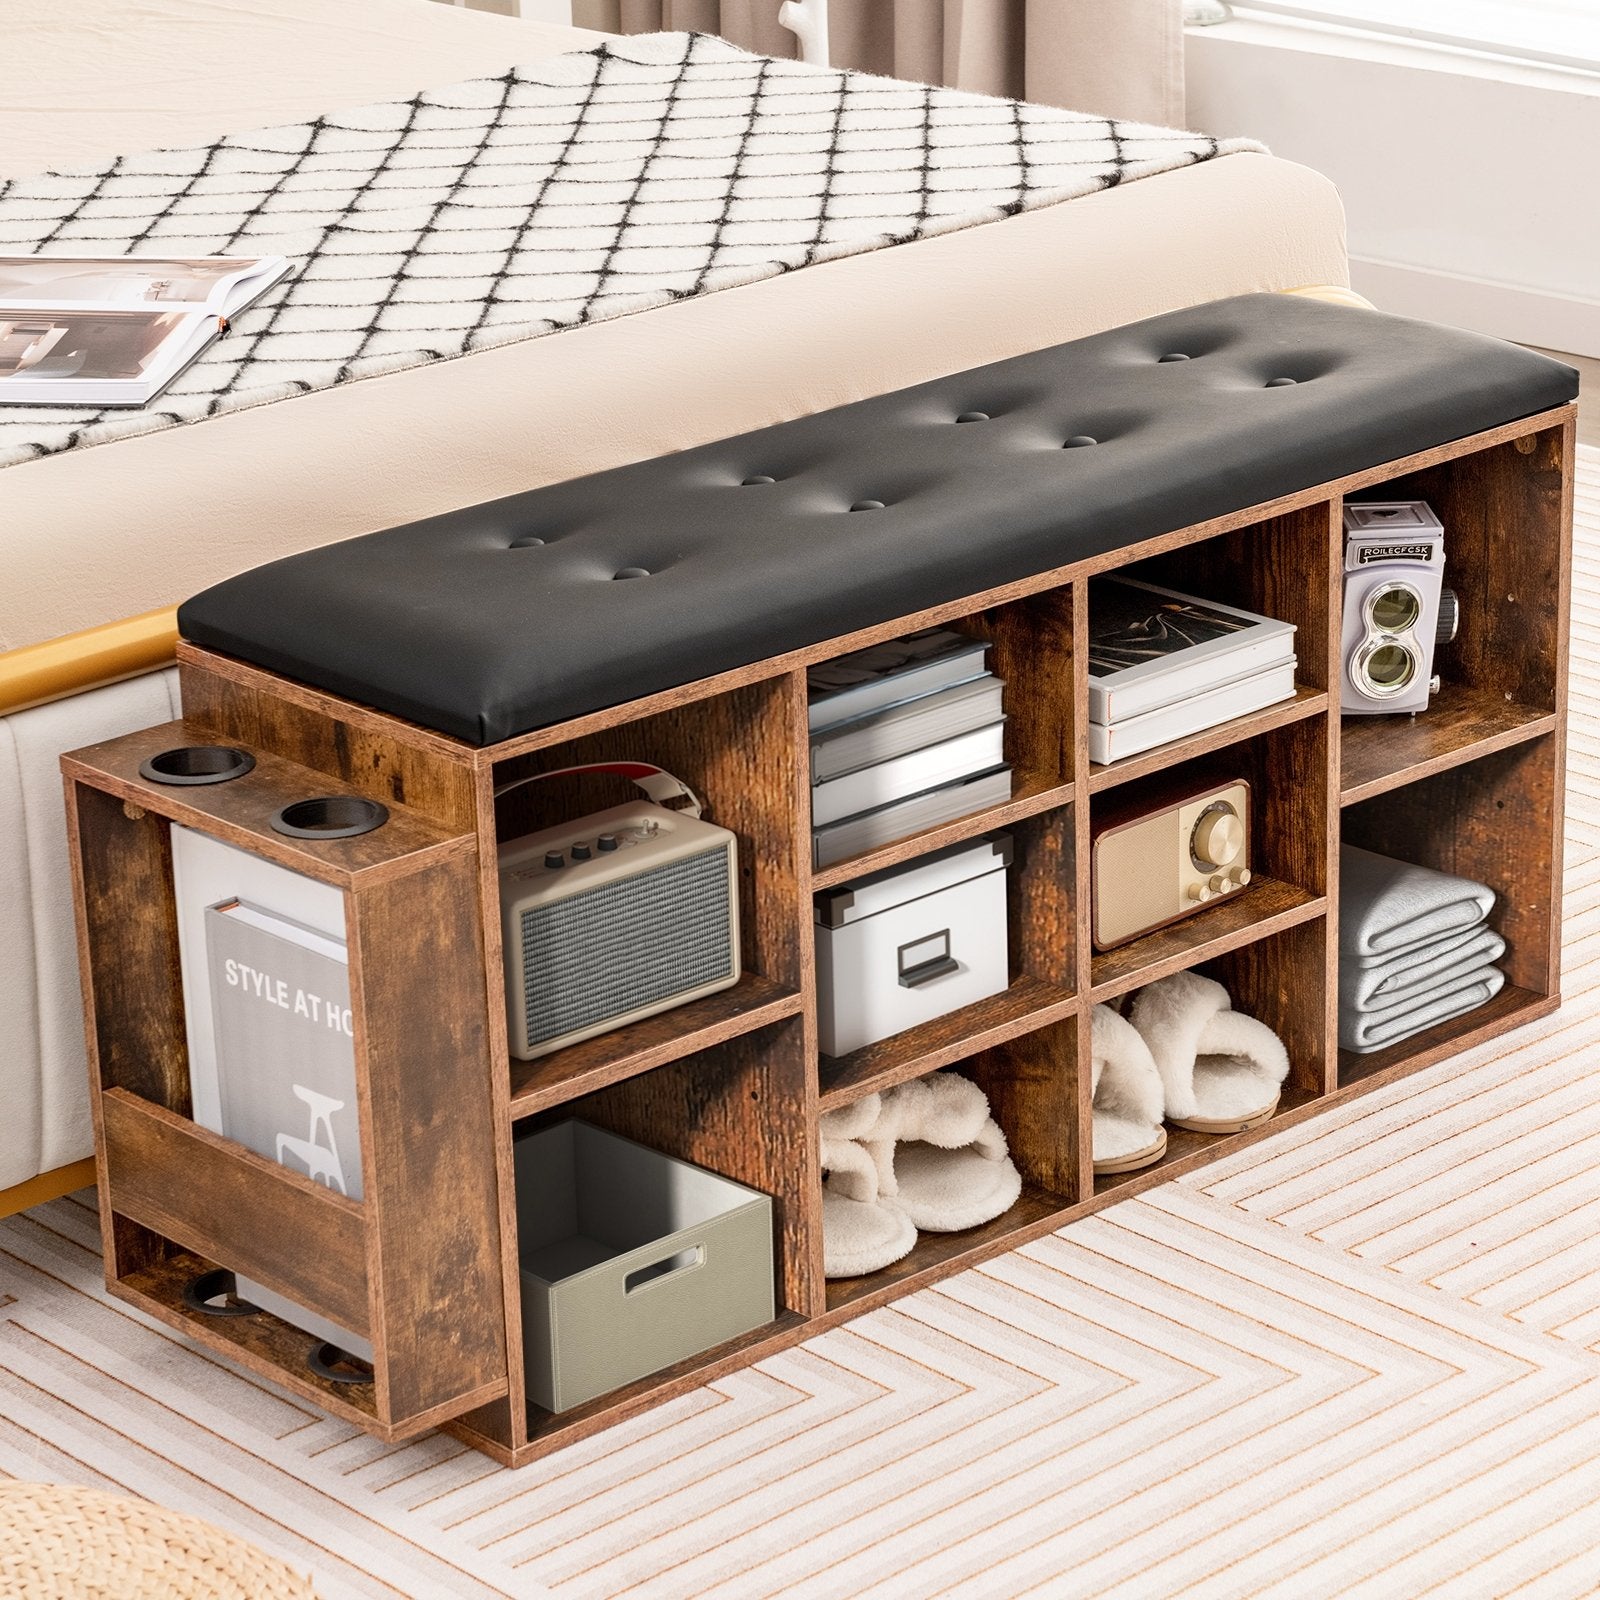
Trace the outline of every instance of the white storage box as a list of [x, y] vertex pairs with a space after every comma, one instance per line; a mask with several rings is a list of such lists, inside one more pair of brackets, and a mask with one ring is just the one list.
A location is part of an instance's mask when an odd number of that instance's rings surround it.
[[885, 871], [815, 897], [815, 922], [820, 1049], [837, 1057], [1008, 988], [1007, 872], [1012, 853], [1010, 835], [995, 835]]
[[549, 1411], [564, 1411], [765, 1324], [775, 1317], [772, 1201], [759, 1191], [581, 1121], [570, 1120], [515, 1141], [515, 1168], [526, 1374], [530, 1398]]

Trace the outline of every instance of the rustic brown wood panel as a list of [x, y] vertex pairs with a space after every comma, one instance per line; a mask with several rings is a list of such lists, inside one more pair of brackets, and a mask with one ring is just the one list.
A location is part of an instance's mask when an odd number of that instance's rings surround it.
[[1075, 910], [1076, 842], [1075, 809], [1068, 808], [1021, 820], [1009, 830], [1014, 849], [1007, 896], [1008, 945], [1013, 974], [1033, 976], [1058, 989], [1072, 993], [1076, 985], [1077, 929]]
[[810, 1303], [811, 1203], [819, 1159], [814, 1115], [808, 1115], [807, 1085], [812, 1071], [801, 1019], [793, 1018], [581, 1098], [546, 1116], [546, 1122], [576, 1116], [757, 1189], [773, 1198], [779, 1299], [782, 1308], [806, 1314]]
[[93, 1088], [122, 1088], [187, 1117], [191, 1104], [169, 832], [163, 819], [84, 783], [68, 781], [77, 862], [80, 951]]
[[1070, 587], [1061, 587], [974, 612], [957, 620], [957, 629], [990, 640], [989, 669], [1005, 682], [1004, 705], [1008, 717], [1004, 735], [1006, 758], [1021, 781], [1056, 786], [1072, 782], [1076, 747], [1076, 720], [1071, 672], [1062, 669], [1072, 660], [1073, 601]]
[[1510, 946], [1501, 964], [1509, 984], [1540, 995], [1560, 991], [1561, 745], [1554, 733], [1402, 787], [1343, 811], [1343, 838], [1356, 846], [1481, 881], [1493, 889], [1498, 899], [1490, 920]]
[[1401, 1042], [1370, 1053], [1338, 1051], [1338, 1077], [1341, 1088], [1376, 1087], [1425, 1067], [1551, 1012], [1557, 999], [1507, 983], [1493, 999], [1477, 1009], [1444, 1022]]
[[1381, 498], [1425, 498], [1444, 523], [1445, 581], [1461, 598], [1461, 618], [1457, 640], [1436, 652], [1436, 668], [1444, 678], [1489, 691], [1539, 712], [1556, 709], [1566, 611], [1560, 604], [1570, 565], [1570, 449], [1567, 424], [1558, 424], [1488, 449], [1418, 471], [1382, 485]]
[[906, 837], [813, 872], [813, 887], [818, 891], [836, 886], [993, 831], [1007, 829], [1031, 817], [1072, 804], [1075, 792], [1072, 784], [1049, 784], [1035, 777], [1014, 781], [1012, 798], [1008, 802]]
[[1338, 680], [1331, 676], [1330, 626], [1329, 593], [1329, 557], [1338, 506], [1327, 498], [1170, 552], [1137, 566], [1135, 576], [1260, 613], [1296, 626], [1296, 681], [1322, 691]]
[[104, 1180], [111, 1210], [195, 1252], [222, 1263], [361, 1335], [369, 1330], [363, 1206], [125, 1090], [110, 1089], [101, 1103], [105, 1135]]
[[[801, 931], [795, 917], [801, 861], [795, 814], [801, 781], [793, 683], [780, 676], [539, 752], [496, 771], [497, 785], [537, 772], [609, 760], [640, 760], [661, 766], [690, 785], [705, 805], [707, 819], [734, 832], [739, 844], [741, 933], [747, 967], [789, 988], [799, 988]], [[497, 806], [498, 837], [508, 839], [640, 797], [627, 779], [591, 774], [580, 778], [556, 778], [527, 785], [503, 795]]]
[[231, 658], [184, 643], [179, 648], [180, 680], [186, 719], [214, 731], [223, 741], [237, 742], [333, 776], [369, 797], [408, 806], [455, 829], [472, 826], [475, 812], [473, 778], [479, 752], [444, 735], [290, 681]]
[[385, 880], [348, 897], [347, 918], [363, 1147], [362, 1158], [374, 1343], [383, 1354], [377, 1365], [379, 1413], [393, 1420], [433, 1410], [464, 1394], [506, 1382], [507, 1356], [496, 1144], [482, 933], [474, 860], [470, 857], [444, 868]]
[[1282, 1039], [1290, 1060], [1289, 1084], [1306, 1095], [1319, 1096], [1336, 1086], [1336, 1064], [1329, 1049], [1336, 1034], [1337, 984], [1329, 947], [1329, 925], [1323, 916], [1240, 947], [1206, 964], [1198, 970], [1224, 984], [1235, 1011], [1260, 1019]]
[[1078, 1078], [1077, 1019], [1073, 1016], [975, 1054], [957, 1069], [978, 1084], [990, 1101], [992, 1115], [1006, 1136], [1010, 1152], [1025, 1182], [1051, 1193], [1063, 1207], [1075, 1201], [1080, 1174], [1077, 1129]]
[[459, 856], [474, 848], [469, 832], [452, 831], [424, 814], [390, 803], [388, 819], [371, 833], [347, 838], [305, 839], [286, 837], [271, 829], [270, 818], [283, 806], [306, 798], [358, 796], [358, 791], [334, 778], [256, 750], [256, 765], [249, 773], [226, 783], [177, 787], [143, 779], [137, 770], [143, 760], [177, 746], [212, 742], [212, 735], [180, 721], [141, 730], [64, 756], [63, 771], [159, 816], [199, 830], [299, 873], [345, 888], [358, 876], [376, 877], [425, 865], [429, 855]]
[[1077, 1004], [1070, 991], [1029, 975], [1021, 975], [1006, 990], [838, 1058], [824, 1056], [820, 1058], [821, 1108], [830, 1109], [954, 1064], [973, 1051], [996, 1046], [1073, 1014]]

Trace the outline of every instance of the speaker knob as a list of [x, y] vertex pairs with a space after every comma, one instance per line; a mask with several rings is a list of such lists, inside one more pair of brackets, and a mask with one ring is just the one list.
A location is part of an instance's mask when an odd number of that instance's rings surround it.
[[1201, 882], [1195, 882], [1190, 884], [1188, 891], [1188, 898], [1196, 903], [1208, 901], [1212, 896], [1213, 891], [1209, 884]]
[[1218, 894], [1224, 893], [1232, 889], [1234, 885], [1230, 878], [1221, 874], [1216, 874], [1209, 879], [1208, 884], [1213, 893]]
[[1243, 823], [1231, 807], [1220, 807], [1204, 812], [1194, 827], [1191, 837], [1191, 852], [1195, 861], [1204, 869], [1226, 867], [1238, 857], [1245, 843]]
[[1236, 887], [1246, 886], [1251, 881], [1252, 873], [1247, 867], [1236, 867], [1230, 870], [1229, 876]]

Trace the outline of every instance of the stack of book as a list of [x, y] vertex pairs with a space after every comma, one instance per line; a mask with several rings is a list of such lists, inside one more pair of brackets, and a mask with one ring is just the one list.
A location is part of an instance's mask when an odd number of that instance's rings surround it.
[[1003, 683], [985, 668], [986, 642], [947, 630], [930, 629], [814, 667], [808, 674], [813, 820], [814, 864], [818, 868], [1010, 799], [1012, 777], [1003, 755]]
[[1289, 623], [1125, 577], [1093, 579], [1089, 593], [1090, 761], [1106, 765], [1294, 696], [1295, 628]]

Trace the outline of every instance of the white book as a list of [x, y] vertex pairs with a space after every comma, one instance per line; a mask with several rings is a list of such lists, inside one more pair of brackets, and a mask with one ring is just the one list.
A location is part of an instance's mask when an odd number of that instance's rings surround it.
[[1221, 603], [1120, 576], [1090, 581], [1089, 673], [1090, 723], [1114, 725], [1293, 660], [1295, 626]]
[[0, 255], [0, 403], [114, 407], [143, 405], [153, 398], [229, 327], [227, 321], [286, 276], [290, 264], [285, 257], [166, 257], [150, 255], [101, 256], [54, 254]]
[[857, 771], [813, 787], [813, 826], [818, 828], [1003, 764], [1003, 719], [995, 724]]
[[1011, 767], [1000, 766], [814, 830], [813, 839], [813, 865], [817, 870], [883, 845], [1009, 801], [1012, 790]]
[[1126, 758], [1293, 697], [1295, 690], [1295, 659], [1287, 662], [1134, 718], [1125, 719], [1109, 727], [1091, 722], [1088, 729], [1090, 761], [1102, 765]]
[[987, 642], [945, 629], [931, 628], [829, 661], [808, 669], [809, 727], [815, 733], [982, 675]]
[[988, 674], [840, 725], [813, 739], [811, 750], [812, 783], [819, 783], [994, 723], [1003, 716], [1003, 681]]

